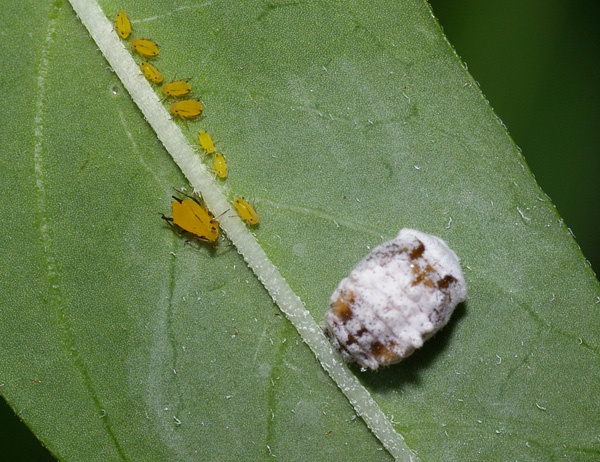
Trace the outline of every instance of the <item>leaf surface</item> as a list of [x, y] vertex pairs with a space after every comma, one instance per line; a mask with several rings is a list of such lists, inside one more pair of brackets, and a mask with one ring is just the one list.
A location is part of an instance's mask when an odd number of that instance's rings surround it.
[[[109, 18], [123, 7], [133, 20], [134, 34], [160, 43], [160, 56], [153, 62], [169, 78], [188, 78], [205, 107], [205, 120], [180, 125], [192, 144], [200, 127], [208, 131], [228, 160], [230, 176], [220, 187], [231, 198], [241, 195], [254, 202], [262, 223], [253, 231], [259, 243], [318, 322], [338, 281], [374, 246], [394, 236], [404, 226], [442, 236], [462, 259], [470, 296], [447, 327], [404, 363], [377, 373], [355, 372], [412, 450], [424, 460], [553, 460], [591, 460], [598, 455], [598, 283], [550, 202], [540, 190], [511, 139], [448, 44], [424, 3], [318, 2], [271, 4], [260, 2], [181, 3], [157, 1], [126, 5], [101, 2]], [[4, 2], [8, 30], [15, 36], [27, 17], [27, 34], [1, 45], [12, 63], [1, 83], [9, 110], [2, 119], [3, 249], [0, 391], [35, 433], [61, 460], [271, 460], [391, 460], [389, 455], [360, 419], [232, 246], [224, 239], [216, 249], [184, 241], [159, 218], [170, 213], [170, 195], [187, 183], [69, 6], [63, 3], [12, 5]]]

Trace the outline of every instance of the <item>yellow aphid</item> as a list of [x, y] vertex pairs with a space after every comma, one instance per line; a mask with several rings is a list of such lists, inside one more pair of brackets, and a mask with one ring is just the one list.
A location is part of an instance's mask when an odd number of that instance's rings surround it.
[[189, 199], [183, 199], [173, 196], [172, 209], [172, 217], [166, 217], [163, 213], [162, 218], [183, 232], [190, 233], [200, 240], [213, 243], [218, 239], [219, 233], [219, 224], [211, 212], [207, 210], [203, 203], [196, 198], [180, 191], [176, 191]]
[[233, 203], [238, 213], [243, 221], [250, 225], [257, 225], [259, 222], [259, 217], [256, 212], [253, 208], [247, 201], [242, 198], [235, 198]]
[[156, 84], [161, 83], [164, 79], [163, 75], [156, 67], [151, 64], [147, 62], [141, 62], [139, 65], [140, 68], [145, 77], [150, 81]]
[[180, 80], [178, 81], [173, 81], [163, 84], [161, 88], [163, 94], [165, 98], [169, 97], [178, 98], [182, 97], [188, 94], [191, 90], [191, 85], [184, 80]]
[[189, 119], [197, 117], [201, 115], [203, 108], [202, 104], [196, 100], [183, 100], [181, 101], [177, 101], [171, 104], [170, 108], [170, 112], [173, 116], [182, 118], [183, 119]]
[[150, 58], [155, 57], [159, 54], [159, 49], [157, 44], [151, 40], [147, 39], [132, 38], [131, 43], [131, 48], [136, 52], [143, 57]]
[[214, 168], [216, 173], [219, 178], [224, 179], [227, 177], [227, 165], [224, 157], [220, 152], [219, 154], [218, 152], [214, 154]]
[[124, 11], [118, 11], [115, 23], [115, 28], [118, 34], [122, 39], [126, 39], [131, 35], [132, 29], [130, 21], [126, 12]]
[[215, 152], [215, 147], [213, 141], [211, 137], [206, 131], [202, 130], [200, 130], [198, 134], [199, 142], [200, 145], [206, 153], [207, 154], [211, 154]]

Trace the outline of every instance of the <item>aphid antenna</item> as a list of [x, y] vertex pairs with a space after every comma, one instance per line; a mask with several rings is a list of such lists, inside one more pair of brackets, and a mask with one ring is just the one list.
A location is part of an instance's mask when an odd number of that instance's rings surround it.
[[256, 198], [248, 199], [247, 199], [243, 196], [241, 196], [239, 197], [247, 201], [252, 207], [256, 208]]
[[225, 214], [231, 210], [229, 207], [228, 209], [227, 209], [221, 213], [216, 217], [214, 219], [218, 221], [218, 219], [225, 215]]
[[175, 74], [172, 81], [177, 81], [177, 80], [181, 81], [188, 82], [193, 79], [191, 77], [181, 78], [178, 79], [176, 74]]
[[[202, 201], [204, 200], [199, 192], [196, 196], [194, 196], [186, 193], [180, 190], [176, 189], [175, 190], [176, 192], [198, 203], [200, 204], [198, 205], [203, 205], [203, 202], [199, 202]], [[174, 196], [171, 196], [180, 202], [181, 202], [181, 199]]]

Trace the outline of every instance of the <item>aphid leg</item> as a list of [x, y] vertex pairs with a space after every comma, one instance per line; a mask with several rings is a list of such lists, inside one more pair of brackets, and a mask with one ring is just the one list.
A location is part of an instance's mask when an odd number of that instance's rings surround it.
[[173, 223], [173, 219], [172, 217], [168, 217], [161, 213], [161, 216], [164, 221], [175, 231], [179, 234], [182, 234], [181, 230]]

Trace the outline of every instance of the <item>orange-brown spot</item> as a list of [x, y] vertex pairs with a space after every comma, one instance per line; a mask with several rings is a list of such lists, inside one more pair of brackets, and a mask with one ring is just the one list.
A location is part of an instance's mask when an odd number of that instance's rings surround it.
[[395, 342], [390, 342], [390, 345], [385, 345], [379, 341], [375, 341], [371, 346], [370, 353], [376, 358], [379, 363], [386, 365], [388, 364], [396, 358], [395, 352], [391, 349], [395, 346]]
[[419, 245], [414, 249], [410, 252], [409, 257], [413, 260], [418, 259], [422, 257], [425, 250], [425, 248], [424, 244], [420, 241], [418, 241]]
[[342, 295], [336, 300], [331, 304], [333, 314], [343, 322], [349, 321], [353, 317], [353, 312], [350, 305], [354, 304], [354, 293], [350, 292], [348, 295], [344, 294]]
[[439, 281], [438, 282], [438, 287], [441, 289], [447, 289], [450, 285], [451, 284], [457, 282], [456, 278], [450, 275], [447, 275]]
[[371, 346], [371, 347], [370, 351], [373, 356], [380, 356], [384, 355], [388, 351], [387, 347], [380, 342], [379, 341], [375, 341]]
[[418, 264], [411, 264], [412, 272], [417, 275], [413, 281], [412, 280], [412, 285], [415, 286], [419, 284], [422, 284], [428, 287], [434, 287], [434, 284], [431, 278], [431, 274], [436, 272], [435, 270], [431, 265], [427, 264], [423, 270]]

